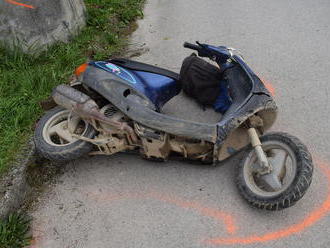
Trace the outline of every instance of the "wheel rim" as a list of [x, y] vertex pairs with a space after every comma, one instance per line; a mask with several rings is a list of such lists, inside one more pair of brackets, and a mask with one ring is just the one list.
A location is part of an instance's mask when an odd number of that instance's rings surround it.
[[71, 144], [79, 140], [73, 136], [73, 134], [78, 135], [83, 135], [87, 132], [88, 125], [85, 121], [78, 117], [79, 116], [74, 115], [70, 117], [70, 121], [68, 121], [70, 114], [70, 110], [63, 110], [53, 115], [46, 123], [45, 123], [42, 134], [45, 141], [49, 144], [53, 146], [66, 146]]
[[280, 194], [284, 191], [290, 186], [294, 179], [296, 174], [297, 168], [297, 162], [293, 150], [287, 145], [281, 142], [275, 141], [266, 141], [268, 142], [263, 142], [262, 147], [272, 167], [272, 171], [268, 174], [264, 175], [260, 175], [257, 171], [257, 168], [259, 168], [258, 159], [254, 150], [249, 153], [248, 157], [245, 161], [243, 171], [244, 178], [247, 185], [252, 192], [263, 197], [273, 197]]

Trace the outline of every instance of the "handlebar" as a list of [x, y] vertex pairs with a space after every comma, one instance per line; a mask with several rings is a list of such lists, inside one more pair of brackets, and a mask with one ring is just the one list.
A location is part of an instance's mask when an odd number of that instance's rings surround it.
[[211, 55], [210, 52], [205, 49], [205, 46], [204, 48], [202, 43], [201, 45], [198, 41], [197, 43], [196, 41], [197, 45], [187, 42], [184, 42], [183, 46], [186, 48], [187, 48], [198, 51], [198, 55], [201, 57], [209, 57], [210, 59]]
[[184, 42], [183, 46], [186, 48], [187, 48], [194, 50], [199, 51], [203, 48], [198, 45], [195, 45], [191, 43], [187, 42]]
[[229, 58], [232, 57], [232, 49], [230, 49], [224, 46], [217, 46], [219, 47], [209, 45], [207, 44], [202, 44], [197, 41], [196, 42], [197, 45], [189, 43], [190, 42], [184, 42], [183, 46], [190, 49], [195, 50], [198, 52], [198, 56], [202, 57], [206, 57], [217, 62], [219, 65], [222, 64], [226, 63]]

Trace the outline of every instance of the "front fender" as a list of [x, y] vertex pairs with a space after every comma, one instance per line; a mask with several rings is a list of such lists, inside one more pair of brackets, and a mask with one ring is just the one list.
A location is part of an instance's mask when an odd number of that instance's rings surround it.
[[216, 144], [220, 149], [217, 156], [219, 161], [223, 160], [227, 158], [243, 148], [249, 144], [249, 139], [245, 125], [242, 125], [251, 117], [256, 115], [262, 119], [263, 123], [263, 127], [258, 130], [260, 134], [267, 130], [272, 126], [275, 121], [277, 117], [277, 107], [275, 103], [272, 98], [267, 95], [254, 94], [246, 104], [239, 110], [227, 116], [218, 123], [218, 131], [217, 140]]

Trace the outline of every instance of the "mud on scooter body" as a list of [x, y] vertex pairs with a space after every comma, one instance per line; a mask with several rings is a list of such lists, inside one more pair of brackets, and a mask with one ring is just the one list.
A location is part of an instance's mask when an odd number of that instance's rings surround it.
[[218, 63], [228, 84], [232, 104], [218, 123], [210, 124], [193, 122], [162, 114], [162, 106], [180, 92], [180, 76], [173, 72], [146, 64], [124, 59], [105, 61], [91, 62], [79, 69], [77, 75], [79, 80], [73, 83], [72, 87], [65, 85], [60, 85], [53, 90], [53, 99], [60, 106], [41, 119], [36, 128], [35, 142], [39, 152], [47, 158], [55, 160], [72, 160], [86, 153], [110, 155], [122, 151], [138, 149], [144, 158], [167, 160], [172, 153], [177, 153], [186, 158], [216, 163], [225, 159], [232, 155], [232, 151], [247, 150], [246, 156], [241, 162], [237, 170], [237, 179], [238, 187], [245, 199], [256, 207], [274, 210], [289, 207], [302, 197], [311, 183], [313, 168], [311, 157], [306, 147], [296, 138], [284, 133], [272, 133], [259, 138], [276, 120], [277, 108], [272, 96], [258, 77], [247, 65], [242, 58], [230, 48], [197, 43], [197, 45], [185, 43], [184, 47], [196, 50], [200, 57], [206, 57]]

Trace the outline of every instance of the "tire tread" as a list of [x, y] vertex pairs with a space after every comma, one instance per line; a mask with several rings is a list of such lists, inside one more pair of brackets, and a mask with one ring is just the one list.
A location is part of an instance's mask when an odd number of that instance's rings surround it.
[[[312, 180], [313, 168], [313, 164], [312, 157], [307, 148], [299, 139], [289, 134], [282, 132], [273, 132], [261, 137], [261, 141], [272, 139], [283, 142], [291, 147], [296, 157], [297, 163], [297, 173], [293, 182], [285, 191], [278, 195], [270, 198], [268, 198], [257, 195], [250, 190], [248, 188], [243, 178], [243, 167], [245, 159], [240, 162], [238, 170], [238, 174], [236, 182], [239, 190], [243, 197], [252, 205], [258, 208], [263, 208], [269, 210], [279, 210], [293, 206], [296, 202], [302, 198], [311, 184]], [[253, 147], [248, 147], [249, 151], [250, 153]]]

